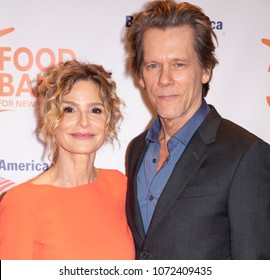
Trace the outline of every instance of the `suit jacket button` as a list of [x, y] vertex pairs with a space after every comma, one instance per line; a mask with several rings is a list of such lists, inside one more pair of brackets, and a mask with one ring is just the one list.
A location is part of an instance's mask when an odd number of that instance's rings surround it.
[[141, 258], [145, 259], [146, 258], [147, 258], [149, 254], [148, 253], [148, 252], [144, 250], [144, 251], [141, 252]]

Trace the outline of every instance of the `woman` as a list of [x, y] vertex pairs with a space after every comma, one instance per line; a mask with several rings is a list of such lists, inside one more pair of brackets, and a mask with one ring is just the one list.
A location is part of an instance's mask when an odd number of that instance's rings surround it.
[[134, 259], [134, 248], [132, 236], [126, 221], [125, 210], [126, 178], [120, 171], [114, 170], [97, 169], [94, 165], [96, 153], [105, 141], [111, 142], [117, 138], [117, 125], [123, 116], [120, 111], [121, 101], [116, 94], [116, 86], [109, 72], [105, 71], [102, 66], [80, 63], [75, 60], [60, 64], [48, 70], [41, 81], [38, 98], [39, 120], [39, 127], [46, 142], [50, 144], [52, 160], [52, 165], [48, 170], [39, 176], [8, 191], [2, 200], [0, 206], [0, 259]]

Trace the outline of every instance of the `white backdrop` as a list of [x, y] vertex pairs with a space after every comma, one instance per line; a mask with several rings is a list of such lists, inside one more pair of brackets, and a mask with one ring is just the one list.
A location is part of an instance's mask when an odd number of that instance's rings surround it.
[[[0, 0], [0, 191], [32, 178], [41, 172], [49, 162], [42, 146], [37, 140], [35, 134], [36, 120], [34, 114], [34, 98], [31, 94], [31, 82], [34, 86], [36, 77], [45, 67], [62, 59], [66, 60], [75, 57], [80, 60], [103, 65], [107, 70], [111, 70], [118, 86], [118, 94], [126, 102], [125, 119], [121, 127], [120, 137], [121, 147], [106, 145], [97, 153], [96, 167], [115, 168], [124, 172], [125, 153], [129, 141], [143, 130], [152, 118], [151, 112], [147, 107], [139, 90], [134, 85], [132, 80], [125, 72], [125, 62], [126, 56], [122, 39], [126, 29], [126, 21], [127, 17], [140, 10], [147, 0], [98, 0], [78, 0], [74, 1], [56, 0], [39, 1], [35, 0], [12, 0], [6, 1]], [[211, 19], [219, 40], [217, 51], [219, 64], [215, 70], [207, 100], [214, 105], [222, 116], [236, 122], [270, 143], [270, 130], [269, 126], [270, 114], [270, 38], [270, 0], [194, 0], [190, 2], [201, 6]]]

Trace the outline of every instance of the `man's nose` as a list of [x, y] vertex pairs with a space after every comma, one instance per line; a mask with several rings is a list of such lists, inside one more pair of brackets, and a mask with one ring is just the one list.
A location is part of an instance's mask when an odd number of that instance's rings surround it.
[[169, 67], [167, 66], [163, 66], [161, 69], [159, 79], [159, 85], [161, 86], [165, 86], [172, 85], [173, 81], [173, 79], [171, 71]]

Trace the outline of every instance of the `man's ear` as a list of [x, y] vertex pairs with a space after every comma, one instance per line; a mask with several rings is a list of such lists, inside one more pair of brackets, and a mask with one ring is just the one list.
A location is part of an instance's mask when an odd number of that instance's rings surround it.
[[145, 83], [143, 78], [140, 74], [139, 80], [138, 81], [140, 86], [144, 89], [145, 89]]
[[204, 69], [203, 71], [202, 80], [202, 84], [204, 84], [208, 83], [211, 77], [212, 70], [207, 68], [208, 69]]

